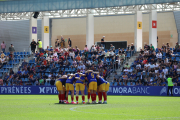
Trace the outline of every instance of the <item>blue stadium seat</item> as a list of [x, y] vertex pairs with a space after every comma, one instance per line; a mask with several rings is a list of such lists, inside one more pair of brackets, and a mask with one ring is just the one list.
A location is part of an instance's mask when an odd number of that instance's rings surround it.
[[23, 78], [21, 78], [24, 83], [25, 79]]
[[110, 82], [110, 86], [114, 85], [113, 84], [113, 82]]
[[116, 83], [115, 81], [114, 86], [117, 86], [117, 82]]
[[27, 52], [27, 55], [30, 55], [30, 52]]
[[131, 57], [130, 53], [127, 53], [127, 56], [125, 57], [130, 58]]
[[69, 69], [67, 68], [65, 68], [65, 72], [69, 72]]
[[20, 55], [19, 51], [18, 53], [17, 51], [17, 55]]

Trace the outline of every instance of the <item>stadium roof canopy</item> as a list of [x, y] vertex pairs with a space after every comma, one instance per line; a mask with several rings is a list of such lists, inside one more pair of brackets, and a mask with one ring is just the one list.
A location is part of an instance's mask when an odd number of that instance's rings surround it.
[[9, 13], [26, 12], [45, 11], [65, 10], [76, 9], [85, 9], [100, 8], [111, 7], [128, 6], [137, 5], [154, 4], [171, 3], [175, 2], [179, 2], [180, 0], [0, 0], [0, 13]]
[[93, 11], [94, 15], [103, 15], [124, 14], [131, 14], [138, 10], [145, 12], [149, 12], [150, 10], [155, 9], [158, 11], [171, 11], [180, 10], [180, 0], [0, 0], [0, 20], [17, 19], [29, 19], [33, 14], [33, 12], [40, 12], [39, 18], [40, 17], [46, 16], [53, 17], [71, 17], [84, 16]]

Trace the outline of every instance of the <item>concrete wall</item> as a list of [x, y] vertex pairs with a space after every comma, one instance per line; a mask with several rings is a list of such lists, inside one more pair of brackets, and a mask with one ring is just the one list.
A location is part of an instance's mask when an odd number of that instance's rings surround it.
[[10, 44], [13, 44], [16, 52], [24, 52], [24, 51], [26, 52], [30, 50], [29, 45], [30, 45], [29, 36], [30, 38], [29, 32], [30, 34], [29, 30], [30, 30], [29, 24], [29, 20], [23, 20], [21, 21], [0, 21], [0, 42], [1, 44], [3, 40], [4, 41], [6, 45], [6, 52], [10, 52], [9, 51]]
[[[101, 40], [102, 36], [106, 36], [104, 41], [125, 41], [129, 44], [134, 42], [134, 15], [120, 15], [118, 16], [104, 16], [99, 17], [96, 16], [94, 20], [94, 25], [95, 32], [94, 41], [97, 42]], [[76, 45], [81, 49], [83, 49], [85, 44], [86, 44], [86, 18], [84, 17], [82, 18], [76, 18], [52, 19], [52, 35], [51, 42], [53, 47], [55, 43], [55, 39], [60, 38], [61, 34], [65, 39], [69, 39], [67, 38], [70, 37], [72, 41], [72, 46], [75, 47]], [[178, 38], [176, 26], [174, 18], [173, 12], [166, 12], [164, 13], [158, 13], [157, 16], [157, 28], [158, 32], [157, 34], [159, 38], [158, 47], [161, 47], [164, 42], [166, 44], [168, 41], [173, 48], [178, 40]], [[143, 44], [148, 43], [149, 43], [149, 14], [143, 14]], [[67, 41], [66, 44], [67, 46]]]

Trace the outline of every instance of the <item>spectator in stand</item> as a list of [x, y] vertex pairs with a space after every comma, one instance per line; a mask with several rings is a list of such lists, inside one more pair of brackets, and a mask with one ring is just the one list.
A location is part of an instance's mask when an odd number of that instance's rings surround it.
[[123, 71], [125, 68], [129, 69], [130, 67], [130, 66], [127, 62], [124, 66]]
[[104, 48], [101, 52], [100, 54], [99, 52], [100, 59], [103, 59], [106, 53], [104, 50]]
[[52, 52], [54, 51], [53, 47], [51, 45], [49, 51]]
[[6, 57], [1, 57], [0, 59], [3, 65], [7, 64], [7, 60], [8, 62], [7, 57], [5, 58]]
[[42, 49], [42, 42], [39, 38], [37, 43], [39, 50], [40, 53]]
[[110, 55], [109, 51], [108, 49], [105, 55], [106, 58], [109, 57], [109, 53]]
[[75, 47], [75, 55], [78, 55], [80, 52], [79, 48], [76, 46]]
[[110, 50], [114, 52], [115, 52], [115, 48], [111, 43], [110, 48]]
[[68, 67], [69, 67], [70, 63], [67, 58], [66, 61], [64, 63], [65, 66]]
[[42, 62], [40, 69], [41, 70], [38, 72], [43, 73], [46, 71], [44, 64]]
[[26, 67], [23, 72], [24, 73], [23, 76], [24, 78], [28, 78], [29, 74], [29, 72]]
[[2, 52], [4, 51], [1, 51], [1, 58], [4, 58], [5, 56], [6, 55]]
[[144, 77], [143, 73], [142, 71], [139, 77], [139, 81], [140, 79], [141, 83], [144, 83], [145, 75]]
[[76, 68], [77, 67], [77, 63], [75, 59], [73, 59], [72, 66], [72, 67]]
[[162, 59], [162, 56], [161, 52], [158, 52], [156, 55], [157, 59], [160, 60]]
[[11, 67], [9, 75], [14, 75], [14, 72], [12, 68]]
[[114, 53], [112, 49], [109, 54], [110, 58], [112, 58], [113, 57], [115, 53]]
[[57, 40], [56, 38], [55, 47], [59, 47], [60, 46], [60, 42], [58, 38]]
[[131, 43], [131, 51], [135, 51], [135, 48], [133, 43]]
[[56, 50], [55, 52], [54, 50], [53, 57], [58, 57]]
[[104, 41], [105, 37], [104, 35], [101, 40], [101, 47], [102, 45], [105, 49], [105, 39]]
[[176, 51], [179, 52], [180, 52], [180, 46], [179, 46]]
[[151, 43], [150, 48], [151, 49], [154, 51], [155, 49], [153, 45]]
[[167, 49], [170, 48], [170, 44], [168, 42], [166, 45]]
[[4, 40], [1, 44], [1, 49], [3, 52], [4, 54], [6, 47], [6, 43], [5, 45]]
[[0, 59], [0, 70], [3, 66], [3, 64]]
[[88, 51], [87, 45], [85, 45], [84, 50], [84, 51]]
[[35, 41], [33, 40], [35, 39], [33, 39], [30, 45], [31, 47], [32, 54], [33, 53], [35, 53], [36, 45], [37, 45]]
[[138, 64], [137, 62], [136, 68], [137, 72], [141, 72], [142, 70], [140, 62]]
[[85, 66], [86, 64], [87, 68], [90, 68], [92, 64], [90, 60], [86, 60]]
[[60, 45], [61, 47], [65, 47], [65, 41], [62, 35], [61, 36], [61, 40]]
[[178, 52], [177, 51], [179, 47], [178, 41], [175, 46], [174, 52]]
[[150, 50], [150, 46], [146, 44], [145, 43], [144, 50]]
[[104, 50], [105, 48], [104, 49], [103, 45], [100, 46], [100, 51]]
[[55, 79], [53, 77], [50, 81], [50, 85], [52, 85], [52, 87], [55, 83]]
[[98, 44], [96, 47], [97, 52], [101, 51], [100, 50], [100, 46]]
[[70, 48], [72, 46], [72, 42], [70, 38], [68, 38], [68, 44]]
[[96, 49], [95, 45], [92, 45], [91, 50], [91, 54], [95, 54], [95, 56], [97, 52]]
[[65, 55], [65, 60], [69, 55], [69, 54], [67, 50], [65, 50], [64, 57]]
[[76, 58], [75, 57], [74, 51], [72, 49], [69, 53], [69, 55], [71, 58], [72, 59]]
[[131, 49], [130, 45], [128, 45], [126, 49], [130, 51]]
[[134, 70], [130, 77], [130, 79], [133, 83], [135, 81], [137, 76], [136, 75], [135, 71]]
[[21, 67], [24, 68], [26, 67], [28, 63], [24, 60], [22, 63]]
[[82, 60], [81, 59], [80, 55], [78, 53], [78, 57], [77, 55], [76, 59], [78, 61]]
[[88, 51], [85, 50], [84, 53], [84, 54], [87, 59], [88, 55]]
[[121, 61], [121, 63], [122, 65], [125, 60], [125, 55], [121, 53], [120, 52], [119, 57]]
[[57, 72], [56, 71], [56, 67], [54, 62], [51, 68], [51, 73]]
[[12, 59], [15, 51], [13, 44], [11, 44], [10, 48], [9, 46], [9, 51], [12, 56]]
[[40, 54], [36, 51], [35, 56], [36, 57]]
[[118, 82], [120, 78], [120, 77], [117, 73], [116, 71], [114, 77], [114, 82]]

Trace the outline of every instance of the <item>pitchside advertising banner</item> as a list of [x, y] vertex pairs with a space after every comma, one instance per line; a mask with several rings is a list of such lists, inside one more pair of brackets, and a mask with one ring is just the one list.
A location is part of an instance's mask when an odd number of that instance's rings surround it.
[[[155, 86], [121, 86], [110, 86], [109, 89], [110, 90], [106, 93], [109, 95], [118, 95], [141, 96], [166, 96], [167, 94], [167, 87]], [[30, 95], [57, 95], [58, 93], [58, 92], [55, 86], [0, 86], [0, 94], [2, 94], [19, 95], [23, 94]], [[175, 87], [174, 86], [173, 91], [174, 96], [180, 96], [180, 87]], [[87, 88], [85, 88], [85, 92], [87, 95]]]

